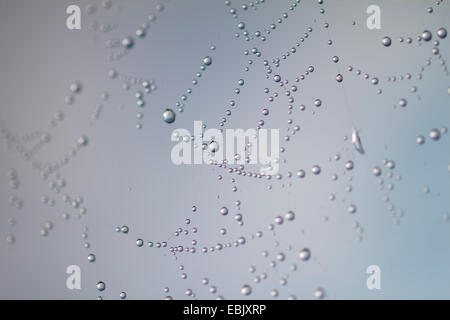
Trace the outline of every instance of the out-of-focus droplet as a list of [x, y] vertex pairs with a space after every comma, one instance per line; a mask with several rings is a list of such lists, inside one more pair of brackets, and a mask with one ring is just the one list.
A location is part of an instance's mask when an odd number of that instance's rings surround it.
[[354, 164], [353, 161], [350, 160], [346, 162], [345, 167], [347, 170], [352, 170], [354, 168]]
[[374, 175], [376, 176], [380, 176], [382, 174], [382, 170], [378, 167], [374, 167], [373, 170], [372, 169]]
[[421, 135], [419, 135], [416, 139], [416, 143], [420, 145], [424, 144], [425, 142], [425, 137]]
[[442, 27], [443, 28], [439, 28], [437, 31], [437, 34], [439, 38], [443, 39], [446, 38], [447, 34], [447, 30], [446, 29]]
[[316, 165], [314, 165], [311, 170], [313, 174], [317, 175], [320, 174], [321, 170], [320, 166]]
[[15, 242], [15, 236], [11, 234], [8, 234], [6, 238], [7, 243], [10, 244], [14, 244]]
[[226, 207], [221, 207], [219, 211], [221, 215], [225, 215], [224, 216], [228, 214], [228, 208]]
[[432, 129], [429, 133], [429, 137], [433, 140], [439, 140], [441, 135], [440, 132], [440, 130], [436, 129]]
[[73, 82], [70, 86], [70, 89], [72, 93], [80, 93], [81, 91], [81, 87], [82, 89], [81, 83], [78, 81]]
[[355, 205], [351, 204], [348, 208], [348, 212], [352, 214], [356, 213], [357, 208], [356, 207]]
[[322, 105], [322, 101], [320, 99], [316, 99], [314, 100], [314, 104], [316, 107], [320, 107]]

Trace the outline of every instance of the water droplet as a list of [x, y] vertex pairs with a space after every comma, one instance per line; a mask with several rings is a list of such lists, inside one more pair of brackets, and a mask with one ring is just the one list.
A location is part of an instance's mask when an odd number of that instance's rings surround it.
[[321, 170], [320, 166], [316, 165], [314, 165], [311, 170], [313, 174], [317, 175], [320, 174]]
[[121, 42], [122, 46], [127, 49], [131, 49], [134, 45], [134, 39], [131, 37], [130, 36], [123, 38], [123, 40]]
[[88, 257], [88, 261], [91, 262], [95, 262], [96, 258], [97, 257], [93, 254], [89, 254]]
[[420, 145], [424, 144], [425, 142], [425, 137], [421, 135], [416, 138], [416, 143]]
[[217, 152], [219, 148], [219, 144], [215, 141], [214, 140], [210, 142], [208, 146], [208, 149], [213, 153]]
[[210, 56], [206, 56], [203, 60], [203, 64], [207, 66], [211, 65], [212, 63], [212, 58]]
[[166, 109], [163, 113], [163, 120], [167, 123], [173, 123], [175, 120], [176, 116], [175, 112], [171, 109]]
[[310, 249], [306, 248], [302, 249], [299, 253], [299, 258], [304, 261], [305, 261], [309, 260], [311, 256], [311, 252]]
[[100, 291], [104, 291], [106, 287], [105, 283], [101, 281], [99, 281], [96, 285], [97, 290]]
[[347, 170], [352, 170], [354, 168], [354, 164], [353, 161], [350, 160], [346, 162], [345, 167]]
[[80, 136], [77, 141], [78, 145], [81, 146], [86, 146], [88, 143], [88, 138], [85, 136]]
[[399, 106], [402, 107], [406, 107], [407, 103], [407, 100], [405, 99], [400, 99], [399, 102]]
[[225, 215], [224, 216], [228, 214], [228, 208], [226, 207], [221, 207], [219, 211], [221, 215]]
[[351, 137], [351, 141], [354, 147], [359, 153], [364, 154], [364, 147], [363, 149], [362, 143], [360, 138], [359, 133], [355, 128], [353, 128]]
[[70, 85], [70, 88], [71, 92], [75, 93], [79, 93], [81, 90], [82, 86], [80, 82], [76, 81], [74, 82]]
[[382, 39], [382, 43], [385, 47], [389, 47], [391, 45], [392, 41], [390, 37], [386, 36]]
[[297, 172], [297, 176], [300, 178], [304, 178], [306, 174], [304, 170], [300, 169], [302, 170], [298, 170]]
[[439, 38], [443, 39], [446, 38], [447, 34], [447, 30], [446, 29], [442, 27], [443, 28], [439, 28], [437, 31], [437, 34]]
[[432, 39], [432, 35], [430, 31], [426, 30], [421, 34], [421, 38], [425, 41], [430, 41]]
[[141, 38], [145, 37], [146, 33], [145, 29], [141, 28], [138, 28], [135, 33], [136, 33], [136, 36], [140, 38]]
[[355, 205], [351, 204], [353, 205], [350, 205], [348, 208], [348, 212], [352, 214], [356, 213], [356, 209], [357, 210]]
[[394, 169], [395, 167], [395, 162], [392, 160], [388, 160], [386, 163], [386, 167], [390, 169]]
[[288, 211], [285, 215], [286, 220], [291, 221], [293, 221], [295, 218], [295, 213], [292, 211]]
[[249, 295], [252, 293], [252, 289], [250, 285], [244, 285], [241, 289], [241, 294], [248, 296]]
[[321, 288], [318, 288], [314, 293], [315, 298], [319, 299], [323, 299], [325, 296], [325, 290]]
[[380, 176], [382, 174], [382, 170], [378, 167], [374, 167], [373, 170], [372, 169], [374, 175], [376, 176]]
[[15, 242], [15, 236], [11, 234], [8, 234], [6, 238], [7, 243], [10, 244], [14, 244]]
[[320, 107], [322, 105], [322, 101], [320, 99], [316, 99], [314, 100], [314, 104], [316, 107]]
[[440, 131], [437, 129], [432, 129], [429, 133], [429, 137], [434, 140], [439, 140], [441, 135], [440, 136]]

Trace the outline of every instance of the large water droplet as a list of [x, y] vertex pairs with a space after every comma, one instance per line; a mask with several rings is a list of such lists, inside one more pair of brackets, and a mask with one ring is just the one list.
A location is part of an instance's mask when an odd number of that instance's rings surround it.
[[166, 109], [163, 113], [163, 120], [167, 123], [173, 123], [175, 120], [176, 116], [175, 112], [171, 109]]
[[365, 152], [360, 138], [359, 133], [355, 128], [353, 128], [351, 137], [351, 141], [354, 147], [359, 153], [364, 154], [364, 152]]
[[217, 152], [219, 148], [219, 144], [215, 141], [214, 140], [210, 142], [208, 146], [208, 149], [213, 153]]

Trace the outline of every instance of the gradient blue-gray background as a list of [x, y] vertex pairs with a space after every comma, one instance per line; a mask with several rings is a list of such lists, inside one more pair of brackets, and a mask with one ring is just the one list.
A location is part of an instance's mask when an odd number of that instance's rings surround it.
[[[119, 292], [127, 292], [127, 299], [193, 299], [184, 292], [191, 288], [196, 299], [271, 298], [271, 290], [277, 289], [281, 300], [293, 295], [299, 299], [313, 299], [315, 290], [322, 287], [330, 299], [450, 298], [450, 210], [450, 146], [448, 134], [443, 133], [437, 142], [428, 138], [429, 131], [450, 126], [449, 79], [442, 63], [449, 56], [449, 38], [439, 40], [440, 56], [432, 54], [437, 29], [448, 26], [450, 9], [448, 1], [343, 1], [301, 1], [293, 11], [288, 9], [294, 1], [268, 0], [243, 10], [244, 1], [183, 1], [113, 1], [108, 9], [99, 1], [49, 1], [1, 0], [0, 5], [0, 213], [0, 298], [41, 299], [119, 299]], [[233, 112], [226, 122], [226, 128], [254, 128], [263, 117], [267, 128], [279, 128], [281, 138], [297, 123], [302, 129], [287, 142], [281, 141], [287, 152], [281, 154], [281, 180], [256, 179], [228, 173], [221, 168], [204, 165], [176, 166], [170, 161], [171, 133], [175, 128], [193, 129], [193, 120], [201, 120], [210, 128], [218, 127], [228, 108]], [[288, 102], [283, 90], [272, 81], [274, 73], [289, 81], [288, 87], [312, 65], [315, 70], [298, 83], [292, 114], [288, 114]], [[123, 90], [123, 77], [152, 80], [158, 88], [145, 97], [145, 108], [136, 106], [135, 92], [143, 88], [139, 85]], [[136, 45], [116, 62], [107, 57], [123, 49], [105, 47], [105, 41], [121, 39], [133, 35]], [[80, 135], [88, 136], [88, 145], [78, 150], [69, 162], [43, 178], [41, 168], [60, 162], [74, 148]], [[165, 248], [147, 247], [147, 242], [168, 241], [168, 246], [189, 246], [192, 239], [198, 240], [197, 252], [173, 255]], [[81, 30], [66, 30], [66, 7], [72, 3], [82, 7]], [[175, 104], [189, 87], [193, 89], [173, 125], [162, 122], [164, 108], [176, 109]], [[68, 265], [81, 266], [81, 290], [67, 290], [65, 272]], [[366, 289], [366, 267], [377, 264], [381, 269], [381, 290]], [[381, 30], [368, 30], [366, 8], [373, 3], [381, 7]], [[200, 248], [233, 242], [244, 235], [247, 244], [203, 254]], [[296, 213], [296, 219], [268, 231], [267, 226], [290, 209]], [[359, 130], [365, 153], [358, 153], [349, 140], [353, 127]], [[67, 105], [64, 100], [74, 80], [83, 84], [72, 105]], [[207, 54], [214, 60], [195, 85], [191, 82]], [[63, 201], [63, 196], [82, 197], [85, 214]], [[29, 157], [25, 156], [47, 132], [51, 139]], [[186, 228], [185, 218], [191, 219], [188, 236], [172, 237], [177, 228]], [[136, 38], [135, 30], [146, 21], [150, 26], [144, 39]], [[50, 188], [51, 182], [63, 178], [67, 184], [58, 194]], [[20, 183], [17, 189], [11, 189], [8, 174], [14, 168]], [[304, 247], [311, 249], [311, 260], [302, 263], [297, 254]], [[243, 20], [253, 39], [247, 41], [236, 25]], [[433, 32], [432, 42], [416, 41], [424, 29]], [[48, 124], [58, 110], [64, 112], [64, 119], [54, 126]], [[54, 224], [47, 236], [39, 235], [47, 220]], [[287, 258], [272, 268], [270, 264], [281, 251]], [[240, 291], [243, 284], [251, 284], [252, 294], [244, 297]], [[269, 60], [273, 71], [267, 80], [263, 59]], [[384, 36], [392, 37], [392, 45], [386, 49], [380, 42]], [[244, 215], [244, 225], [240, 227], [232, 217], [237, 213]], [[10, 204], [11, 196], [23, 200], [21, 209]], [[246, 80], [239, 95], [233, 93], [240, 78]], [[386, 159], [395, 161], [395, 169], [389, 171], [382, 162]], [[243, 54], [254, 47], [261, 51], [261, 57]], [[128, 225], [129, 234], [116, 233], [116, 226]], [[380, 81], [376, 87], [363, 77], [366, 73]], [[224, 218], [218, 213], [221, 206], [228, 206], [230, 214]], [[316, 177], [311, 174], [311, 166], [318, 164], [322, 170]], [[96, 290], [98, 280], [107, 283], [104, 293]], [[307, 171], [304, 180], [296, 177], [295, 172], [300, 169]], [[355, 163], [352, 171], [345, 170], [344, 165], [349, 159]], [[384, 174], [374, 177], [372, 167], [379, 166]], [[268, 38], [264, 42], [253, 35], [258, 30]], [[418, 134], [426, 137], [425, 145], [416, 144]], [[268, 276], [258, 284], [252, 280], [263, 273]], [[402, 97], [409, 102], [404, 109], [397, 106]], [[312, 106], [315, 98], [323, 100], [320, 109]], [[358, 207], [353, 215], [346, 210], [351, 203]], [[260, 113], [266, 105], [271, 109], [267, 118]], [[263, 231], [263, 238], [250, 239], [258, 230]], [[110, 80], [108, 72], [115, 69], [119, 76]], [[276, 91], [279, 95], [272, 104], [267, 99]], [[102, 108], [96, 120], [91, 117], [100, 104]], [[43, 196], [55, 201], [53, 206], [42, 202]], [[273, 22], [277, 26], [268, 36], [265, 32]], [[334, 77], [340, 72], [345, 80], [338, 84]], [[87, 261], [90, 253], [97, 255], [94, 264]], [[139, 237], [146, 242], [140, 249], [135, 243]], [[110, 25], [111, 31], [100, 31], [101, 24]], [[230, 8], [237, 8], [237, 19], [230, 14]], [[141, 121], [135, 117], [140, 110], [145, 114]], [[8, 234], [16, 238], [13, 244], [7, 242]], [[297, 52], [282, 58], [294, 46]], [[258, 172], [259, 166], [248, 166], [248, 170]], [[221, 227], [228, 228], [226, 236], [219, 233]], [[148, 21], [149, 14], [156, 14], [156, 21]], [[95, 5], [95, 13], [87, 10], [89, 4]], [[293, 273], [289, 267], [294, 263], [299, 267]], [[336, 55], [341, 59], [337, 64], [330, 59]], [[236, 100], [236, 107], [229, 107], [229, 100]], [[280, 278], [287, 278], [287, 285], [280, 285]], [[412, 43], [398, 42], [411, 36]], [[280, 57], [279, 68], [271, 61]], [[202, 284], [202, 278], [209, 278], [209, 285]], [[306, 32], [310, 35], [296, 47]], [[218, 292], [210, 293], [210, 286], [215, 286]], [[399, 79], [410, 72], [411, 79]], [[38, 138], [26, 138], [37, 132]], [[239, 210], [233, 202], [241, 201]]]

